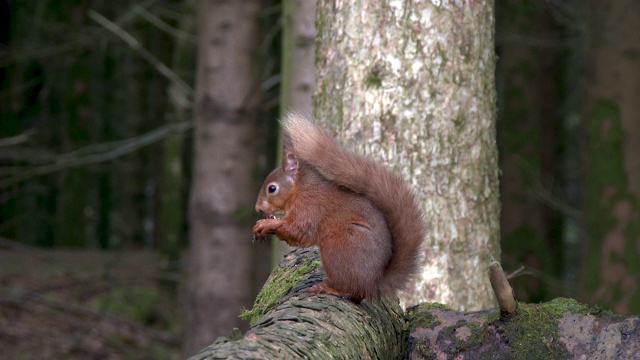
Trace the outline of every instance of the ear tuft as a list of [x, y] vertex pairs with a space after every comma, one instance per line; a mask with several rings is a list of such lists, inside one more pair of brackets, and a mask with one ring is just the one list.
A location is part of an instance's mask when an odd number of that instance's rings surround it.
[[[294, 151], [292, 139], [290, 135], [289, 135], [287, 131], [285, 131], [283, 135], [283, 156], [288, 153], [293, 153]], [[284, 158], [283, 160], [283, 165], [284, 163]]]
[[286, 172], [296, 172], [299, 168], [299, 162], [295, 155], [291, 152], [286, 152], [286, 150], [283, 156], [283, 162], [282, 166]]

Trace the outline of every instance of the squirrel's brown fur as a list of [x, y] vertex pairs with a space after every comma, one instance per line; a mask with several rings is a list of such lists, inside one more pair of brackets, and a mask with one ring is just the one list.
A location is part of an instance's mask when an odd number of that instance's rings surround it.
[[256, 210], [266, 214], [267, 218], [258, 221], [253, 230], [255, 238], [263, 238], [272, 233], [290, 245], [304, 247], [318, 244], [327, 279], [313, 286], [309, 291], [326, 293], [347, 297], [354, 301], [387, 297], [404, 288], [417, 270], [417, 260], [425, 233], [422, 215], [413, 192], [401, 177], [371, 159], [345, 150], [317, 124], [295, 114], [290, 114], [283, 121], [285, 134], [283, 163], [268, 176], [258, 196]]

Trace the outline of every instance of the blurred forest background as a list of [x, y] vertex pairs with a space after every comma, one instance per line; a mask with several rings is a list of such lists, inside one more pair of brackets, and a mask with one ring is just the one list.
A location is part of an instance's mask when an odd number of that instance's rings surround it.
[[[122, 2], [92, 0], [30, 1], [0, 1], [0, 346], [6, 354], [44, 354], [54, 358], [176, 358], [180, 353], [183, 322], [178, 305], [183, 253], [189, 240], [188, 202], [192, 174], [194, 98], [198, 45], [196, 0], [149, 0]], [[516, 272], [512, 280], [519, 301], [538, 302], [565, 295], [621, 314], [640, 313], [640, 223], [638, 201], [640, 194], [640, 41], [640, 4], [635, 0], [590, 1], [570, 0], [518, 1], [496, 0], [496, 35], [498, 106], [498, 135], [501, 164], [502, 238], [503, 268]], [[260, 92], [256, 125], [264, 173], [275, 162], [276, 122], [280, 109], [283, 1], [259, 1], [259, 31], [254, 64]], [[246, 224], [247, 242], [255, 215], [248, 208], [240, 217], [250, 217]]]

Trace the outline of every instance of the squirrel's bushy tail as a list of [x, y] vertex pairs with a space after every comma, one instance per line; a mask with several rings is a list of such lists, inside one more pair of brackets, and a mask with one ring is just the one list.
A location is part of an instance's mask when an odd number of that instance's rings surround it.
[[295, 153], [298, 158], [316, 168], [324, 177], [369, 199], [379, 208], [386, 217], [393, 239], [391, 260], [385, 271], [380, 287], [380, 294], [384, 297], [394, 294], [397, 290], [404, 289], [417, 270], [420, 247], [426, 233], [422, 212], [417, 203], [414, 193], [403, 179], [386, 167], [366, 157], [346, 150], [322, 128], [313, 122], [296, 114], [288, 114], [283, 120], [283, 127], [291, 142]]

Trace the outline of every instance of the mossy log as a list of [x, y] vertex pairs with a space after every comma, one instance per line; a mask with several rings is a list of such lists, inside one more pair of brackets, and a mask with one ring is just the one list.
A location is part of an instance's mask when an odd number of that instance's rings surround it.
[[498, 309], [469, 313], [457, 312], [439, 304], [421, 304], [407, 311], [410, 327], [410, 334], [407, 359], [591, 359], [640, 359], [640, 318], [616, 316], [597, 308], [593, 308], [580, 304], [573, 299], [557, 298], [549, 302], [540, 304], [518, 304], [516, 312], [509, 314]]
[[237, 339], [220, 338], [190, 359], [294, 359], [305, 358], [320, 359], [331, 358], [354, 359], [553, 359], [640, 359], [640, 317], [624, 317], [581, 304], [571, 299], [558, 298], [543, 304], [517, 304], [507, 299], [512, 292], [498, 264], [492, 264], [491, 278], [503, 308], [469, 313], [454, 311], [441, 304], [425, 303], [409, 309], [404, 315], [397, 302], [363, 301], [360, 305], [334, 296], [308, 294], [303, 291], [325, 276], [316, 249], [298, 249], [286, 256], [267, 281], [252, 310], [243, 315], [253, 318], [251, 329]]
[[253, 319], [251, 328], [240, 339], [219, 338], [214, 343], [193, 356], [190, 360], [219, 359], [293, 359], [306, 358], [391, 359], [403, 357], [406, 352], [407, 338], [408, 334], [402, 310], [396, 301], [364, 301], [358, 304], [334, 296], [308, 294], [303, 290], [322, 279], [324, 275], [316, 249], [298, 249], [287, 255], [267, 281], [256, 301], [253, 309], [244, 315]]
[[580, 304], [572, 299], [558, 298], [543, 304], [518, 304], [500, 264], [494, 261], [490, 266], [489, 277], [499, 305], [498, 309], [467, 313], [460, 313], [440, 304], [421, 304], [406, 311], [410, 327], [410, 333], [407, 359], [608, 359], [640, 359], [640, 317], [621, 317], [599, 309]]

